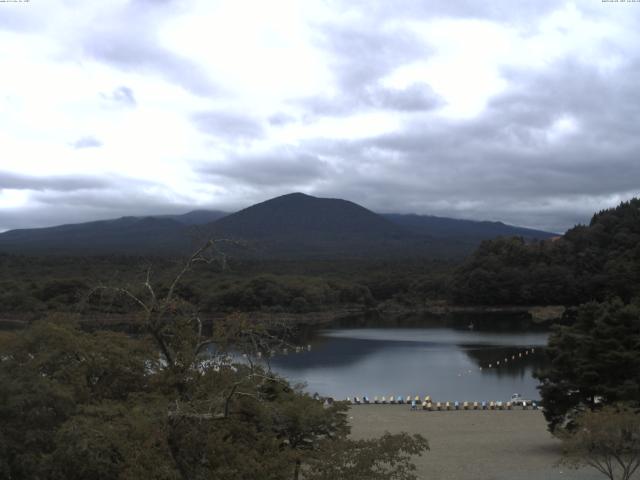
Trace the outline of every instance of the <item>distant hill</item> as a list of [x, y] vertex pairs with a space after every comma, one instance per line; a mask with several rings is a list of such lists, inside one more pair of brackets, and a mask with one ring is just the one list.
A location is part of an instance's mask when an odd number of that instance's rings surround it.
[[197, 210], [179, 215], [174, 215], [156, 216], [153, 218], [166, 218], [171, 219], [186, 225], [201, 225], [213, 222], [228, 215], [227, 212], [204, 210]]
[[70, 254], [104, 254], [115, 253], [136, 254], [146, 252], [152, 254], [168, 254], [187, 250], [190, 246], [188, 234], [188, 226], [170, 218], [138, 217], [123, 217], [118, 219], [57, 226], [46, 228], [13, 230], [0, 234], [0, 251], [11, 253]]
[[211, 235], [215, 237], [227, 237], [247, 240], [251, 243], [245, 253], [252, 256], [302, 257], [359, 256], [377, 253], [394, 256], [409, 246], [413, 247], [412, 242], [425, 240], [417, 235], [373, 212], [352, 202], [339, 199], [318, 198], [300, 193], [294, 193], [275, 198], [252, 206], [223, 218], [210, 225]]
[[458, 238], [475, 244], [482, 240], [491, 239], [500, 236], [515, 236], [522, 237], [526, 240], [548, 239], [558, 235], [554, 233], [508, 225], [501, 222], [480, 221], [457, 219], [427, 215], [405, 214], [383, 214], [382, 216], [391, 221], [421, 235], [427, 235], [438, 238]]
[[14, 230], [0, 234], [0, 252], [14, 253], [65, 254], [107, 254], [111, 253], [165, 255], [183, 254], [192, 250], [197, 243], [207, 236], [231, 238], [246, 241], [247, 247], [229, 252], [235, 255], [265, 258], [314, 258], [375, 256], [379, 257], [418, 256], [437, 258], [459, 257], [472, 251], [481, 240], [504, 236], [522, 236], [527, 239], [552, 237], [551, 233], [514, 227], [497, 222], [479, 222], [428, 216], [390, 214], [380, 215], [347, 200], [319, 198], [299, 193], [293, 193], [262, 202], [232, 214], [216, 211], [197, 210], [181, 215], [167, 215], [143, 217], [125, 217], [117, 219], [59, 226], [46, 228]]

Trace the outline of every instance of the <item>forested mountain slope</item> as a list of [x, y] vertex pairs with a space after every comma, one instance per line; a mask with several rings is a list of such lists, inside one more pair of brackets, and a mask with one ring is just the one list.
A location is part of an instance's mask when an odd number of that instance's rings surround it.
[[596, 213], [587, 226], [579, 225], [569, 230], [561, 238], [527, 244], [521, 239], [514, 238], [484, 241], [473, 255], [457, 270], [453, 284], [453, 296], [456, 303], [471, 304], [558, 304], [575, 305], [591, 300], [600, 300], [616, 296], [627, 302], [634, 297], [640, 296], [640, 199], [635, 198], [616, 207]]

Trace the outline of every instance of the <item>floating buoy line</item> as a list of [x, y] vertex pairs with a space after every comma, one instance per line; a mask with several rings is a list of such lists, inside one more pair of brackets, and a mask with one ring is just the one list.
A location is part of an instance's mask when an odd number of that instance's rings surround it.
[[484, 370], [497, 369], [517, 362], [527, 358], [535, 353], [536, 349], [535, 347], [529, 347], [524, 350], [484, 364], [484, 366], [481, 365], [472, 369], [468, 369], [463, 372], [459, 372], [456, 376], [460, 377], [483, 371]]

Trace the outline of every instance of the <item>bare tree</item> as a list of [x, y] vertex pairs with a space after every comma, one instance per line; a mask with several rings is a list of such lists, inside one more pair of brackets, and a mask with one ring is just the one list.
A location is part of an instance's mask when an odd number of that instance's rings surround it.
[[[221, 391], [221, 412], [212, 410], [213, 403], [209, 402], [203, 409], [187, 395], [180, 381], [175, 382], [181, 398], [175, 401], [170, 417], [210, 419], [228, 417], [231, 399], [242, 396], [254, 396], [256, 388], [263, 381], [279, 382], [277, 378], [270, 373], [269, 358], [271, 352], [285, 348], [295, 348], [286, 341], [287, 327], [283, 324], [268, 323], [253, 321], [243, 314], [234, 314], [217, 322], [209, 336], [204, 332], [203, 323], [196, 306], [184, 302], [177, 292], [185, 277], [197, 264], [216, 264], [222, 271], [227, 269], [227, 259], [225, 253], [220, 249], [221, 245], [243, 245], [238, 241], [227, 239], [213, 239], [207, 241], [183, 262], [167, 288], [159, 289], [153, 285], [151, 268], [147, 269], [145, 279], [138, 288], [102, 285], [93, 289], [89, 295], [103, 291], [128, 298], [142, 310], [141, 325], [152, 337], [162, 356], [164, 367], [182, 372], [175, 379], [190, 378], [187, 372], [212, 368], [229, 368], [237, 371], [237, 364], [229, 357], [228, 352], [234, 352], [237, 359], [244, 363], [243, 374]], [[264, 375], [264, 370], [256, 367], [256, 358], [263, 358], [269, 374]]]
[[595, 411], [586, 411], [577, 418], [576, 428], [572, 431], [564, 431], [558, 435], [562, 439], [564, 450], [563, 463], [575, 468], [586, 465], [596, 469], [610, 480], [629, 480], [640, 467], [640, 414], [629, 407], [621, 405], [611, 405]]

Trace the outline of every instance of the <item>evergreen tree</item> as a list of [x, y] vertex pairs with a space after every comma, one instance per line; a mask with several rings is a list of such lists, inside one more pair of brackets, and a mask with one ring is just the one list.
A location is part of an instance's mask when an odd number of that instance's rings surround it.
[[571, 428], [575, 415], [583, 411], [597, 409], [599, 405], [623, 402], [640, 405], [640, 308], [636, 305], [625, 305], [619, 300], [605, 303], [589, 303], [580, 307], [574, 325], [557, 327], [550, 337], [547, 352], [550, 361], [548, 368], [536, 374], [541, 383], [540, 390], [544, 405], [544, 414], [552, 431], [565, 425]]

